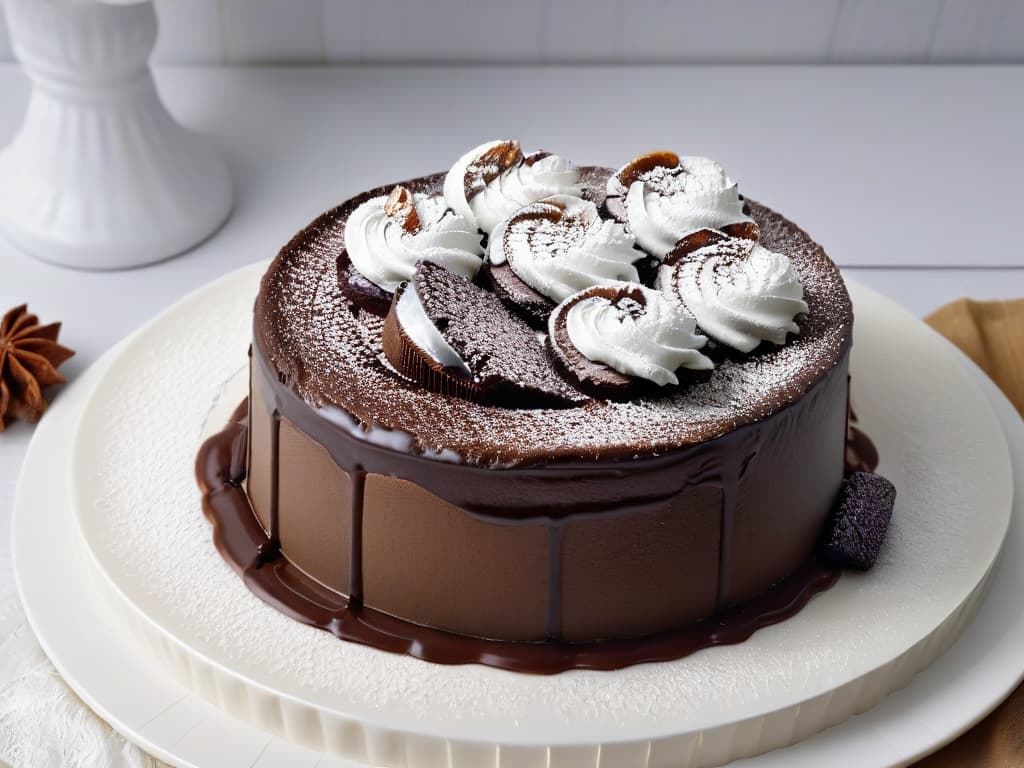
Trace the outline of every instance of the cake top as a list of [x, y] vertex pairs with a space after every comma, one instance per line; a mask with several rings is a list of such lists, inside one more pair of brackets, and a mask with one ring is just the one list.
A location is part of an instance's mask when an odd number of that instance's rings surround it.
[[[522, 152], [516, 142], [490, 142], [458, 159], [451, 171], [370, 190], [323, 214], [282, 249], [265, 276], [256, 305], [255, 348], [282, 382], [317, 408], [341, 408], [370, 430], [402, 431], [414, 450], [488, 467], [657, 456], [720, 436], [744, 424], [758, 421], [796, 401], [835, 365], [849, 346], [853, 312], [840, 273], [820, 247], [796, 225], [766, 207], [739, 197], [735, 184], [714, 161], [654, 152], [618, 170], [573, 166], [554, 154]], [[385, 350], [385, 340], [399, 336], [416, 355]], [[525, 391], [557, 395], [550, 399], [521, 397]], [[623, 205], [631, 193], [643, 204]], [[505, 388], [487, 394], [495, 380]]]

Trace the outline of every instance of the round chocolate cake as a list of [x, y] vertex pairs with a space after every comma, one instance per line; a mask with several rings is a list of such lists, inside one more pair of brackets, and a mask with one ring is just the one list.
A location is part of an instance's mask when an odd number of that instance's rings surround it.
[[784, 216], [742, 197], [716, 162], [664, 153], [641, 156], [619, 170], [576, 167], [549, 153], [522, 154], [516, 142], [492, 142], [467, 153], [449, 172], [371, 189], [319, 217], [282, 249], [264, 277], [256, 304], [249, 407], [200, 453], [199, 473], [218, 546], [257, 594], [293, 616], [343, 637], [439, 662], [478, 662], [535, 672], [601, 668], [678, 657], [703, 646], [743, 640], [757, 628], [789, 616], [838, 577], [838, 569], [818, 556], [844, 482], [852, 311], [842, 277], [821, 247]]

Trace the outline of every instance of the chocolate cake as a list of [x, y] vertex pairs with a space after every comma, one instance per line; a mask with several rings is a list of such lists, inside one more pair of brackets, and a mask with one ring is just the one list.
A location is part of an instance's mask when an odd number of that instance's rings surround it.
[[[467, 153], [450, 171], [369, 190], [320, 216], [283, 248], [264, 276], [256, 303], [248, 410], [202, 448], [197, 465], [217, 545], [254, 592], [292, 616], [351, 640], [444, 663], [475, 662], [544, 674], [574, 668], [606, 669], [678, 657], [708, 645], [741, 641], [757, 628], [785, 618], [838, 578], [839, 568], [817, 555], [845, 479], [852, 309], [842, 278], [824, 251], [799, 227], [765, 206], [742, 198], [714, 161], [660, 153], [620, 170], [575, 167], [549, 152], [523, 153], [516, 142], [491, 142]], [[638, 224], [621, 200], [631, 194], [659, 211]], [[537, 300], [522, 308], [509, 286], [527, 288]]]

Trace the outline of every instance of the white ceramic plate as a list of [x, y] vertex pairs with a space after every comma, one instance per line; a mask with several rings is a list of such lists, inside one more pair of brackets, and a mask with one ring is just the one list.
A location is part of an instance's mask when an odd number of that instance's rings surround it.
[[[27, 459], [16, 506], [16, 531], [15, 530], [16, 567], [31, 618], [52, 657], [84, 697], [110, 719], [116, 725], [161, 756], [174, 758], [187, 763], [192, 758], [177, 748], [203, 739], [194, 736], [219, 734], [206, 742], [207, 747], [230, 744], [239, 749], [239, 754], [249, 754], [248, 764], [252, 762], [253, 752], [241, 748], [242, 744], [276, 745], [275, 749], [284, 745], [239, 722], [236, 729], [226, 728], [224, 715], [203, 705], [198, 705], [194, 695], [184, 694], [179, 687], [174, 698], [167, 699], [174, 686], [168, 685], [168, 691], [156, 690], [148, 697], [139, 689], [138, 680], [124, 674], [128, 659], [133, 659], [145, 668], [145, 654], [141, 654], [139, 647], [115, 627], [117, 619], [90, 610], [90, 603], [95, 602], [109, 584], [91, 584], [83, 578], [81, 555], [75, 549], [74, 540], [67, 535], [66, 500], [61, 498], [63, 484], [47, 477], [46, 468], [61, 465], [60, 457], [54, 455], [66, 451], [66, 445], [61, 443], [59, 434], [49, 438], [50, 443], [46, 446], [47, 436], [63, 421], [63, 435], [73, 422], [75, 411], [83, 405], [81, 401], [87, 382], [81, 382], [67, 391], [42, 426]], [[977, 670], [990, 666], [989, 661], [995, 657], [990, 647], [980, 668], [976, 660], [968, 658], [973, 666], [966, 673], [955, 674], [957, 668], [947, 669], [944, 677], [932, 685], [927, 704], [930, 711], [926, 722], [932, 724], [907, 728], [906, 723], [916, 721], [914, 714], [926, 705], [907, 694], [922, 687], [922, 680], [935, 680], [935, 670], [951, 666], [948, 662], [966, 644], [962, 642], [934, 668], [916, 679], [911, 687], [884, 702], [882, 709], [892, 710], [895, 705], [897, 713], [889, 712], [882, 731], [890, 730], [893, 722], [903, 721], [905, 731], [900, 738], [885, 739], [875, 733], [876, 725], [871, 725], [875, 712], [814, 738], [796, 749], [809, 750], [810, 760], [822, 760], [813, 744], [826, 744], [838, 734], [848, 734], [841, 754], [831, 755], [830, 763], [849, 758], [851, 765], [880, 764], [908, 759], [950, 737], [979, 717], [1004, 694], [1020, 675], [1022, 663], [1016, 657], [1001, 656], [1002, 663], [989, 671], [989, 676], [982, 685], [964, 683], [958, 696], [947, 703], [948, 712], [934, 711], [938, 703], [946, 697], [940, 694], [960, 678], [973, 679]], [[140, 354], [149, 355], [150, 362], [163, 367], [166, 374], [168, 365], [173, 365], [175, 350], [195, 350], [194, 343], [199, 338], [190, 334], [202, 333], [209, 318], [203, 316], [201, 294], [183, 303], [179, 317], [172, 323], [167, 318], [158, 322], [129, 344], [120, 360], [105, 360], [108, 370], [90, 374], [90, 381], [108, 379], [98, 392], [110, 391], [112, 386], [120, 397], [131, 397], [132, 385], [123, 383], [128, 369], [122, 365], [132, 359], [132, 347], [135, 346], [135, 364], [145, 361], [139, 359]], [[892, 357], [887, 360], [899, 370], [907, 358], [920, 365], [922, 352], [913, 345], [924, 339], [923, 344], [930, 347], [931, 356], [938, 354], [944, 356], [941, 363], [937, 357], [928, 372], [932, 376], [944, 376], [944, 391], [967, 395], [970, 411], [977, 410], [977, 390], [973, 389], [966, 375], [959, 371], [943, 342], [931, 337], [924, 328], [917, 329], [916, 335], [909, 331], [904, 339], [908, 344], [892, 350]], [[965, 454], [969, 460], [973, 456], [986, 464], [974, 467], [975, 481], [960, 475], [953, 479], [958, 486], [966, 485], [971, 490], [975, 485], [1000, 488], [1000, 480], [1010, 476], [1005, 466], [1006, 453], [1000, 454], [1001, 440], [997, 435], [993, 442], [990, 432], [972, 433], [969, 426], [957, 424], [957, 439], [962, 442], [958, 448], [962, 458]], [[789, 628], [792, 632], [800, 632], [799, 623], [826, 619], [838, 610], [833, 606], [832, 612], [819, 607], [840, 601], [848, 609], [855, 594], [844, 596], [840, 590], [852, 581], [854, 592], [871, 587], [872, 577], [842, 580], [840, 586], [815, 601], [798, 617], [780, 626], [757, 634], [752, 640], [740, 647], [766, 658], [762, 652], [779, 643], [779, 631]], [[604, 739], [613, 739], [624, 744], [602, 750], [600, 759], [603, 766], [617, 759], [621, 764], [642, 765], [643, 762], [627, 762], [637, 757], [637, 746], [626, 741], [637, 737], [639, 727], [636, 723], [601, 723]], [[382, 729], [368, 739], [362, 735], [365, 754], [372, 749], [377, 751], [371, 756], [379, 760], [383, 754], [393, 749], [392, 730], [396, 723], [401, 724], [408, 713], [396, 706], [395, 718], [392, 720], [392, 707], [383, 707], [374, 713], [373, 724]], [[871, 303], [872, 316], [877, 312], [881, 314], [876, 323], [859, 321], [859, 326], [874, 325], [880, 337], [891, 339], [904, 333], [900, 324], [909, 322], [897, 309], [895, 315], [871, 294], [857, 291], [858, 311], [863, 319], [866, 301]], [[858, 406], [868, 427], [878, 437], [884, 452], [888, 446], [899, 446], [899, 440], [880, 439], [879, 430], [882, 424], [895, 420], [894, 430], [903, 423], [897, 415], [878, 410], [880, 406], [869, 397], [858, 396]], [[115, 424], [123, 432], [134, 434], [130, 447], [134, 450], [146, 451], [149, 456], [154, 454], [160, 459], [160, 447], [154, 443], [145, 430], [139, 431], [130, 418]], [[595, 760], [585, 740], [592, 732], [572, 734], [584, 748], [576, 751], [579, 761], [571, 763], [573, 751], [567, 748], [552, 750], [552, 765], [557, 757], [564, 764], [595, 765]], [[83, 433], [85, 446], [93, 436], [105, 434], [102, 420], [112, 415], [92, 402], [86, 414]], [[435, 730], [432, 723], [421, 723], [422, 732], [447, 735], [446, 726], [463, 733], [475, 728], [478, 735], [481, 733], [479, 722], [474, 722], [472, 717], [440, 722]], [[997, 617], [996, 625], [1002, 620], [1001, 628], [997, 627], [997, 634], [982, 640], [982, 647], [988, 642], [998, 649], [1012, 632], [1006, 632], [1008, 623], [1018, 633], [1013, 637], [1019, 638], [1022, 629], [1014, 622], [1011, 611]], [[203, 293], [212, 293], [216, 300], [212, 302], [228, 312], [239, 311], [239, 303], [246, 306], [252, 294], [245, 294], [244, 300], [237, 301], [225, 295], [224, 286], [230, 283], [220, 283]], [[93, 655], [103, 653], [104, 643], [112, 643], [118, 657], [125, 659], [125, 663], [97, 669], [95, 659], [90, 660], [83, 647], [91, 648]], [[193, 427], [198, 433], [204, 408], [197, 405], [194, 413], [173, 403], [164, 403], [165, 419], [196, 418], [196, 425]], [[974, 520], [974, 528], [996, 529], [986, 541], [997, 550], [1000, 537], [999, 519], [1005, 522], [1005, 515], [990, 513], [989, 516]], [[542, 729], [534, 729], [531, 723], [524, 726], [506, 721], [497, 725], [504, 725], [520, 743], [529, 743], [531, 732], [536, 740], [547, 736]], [[501, 764], [533, 765], [538, 764], [531, 754], [529, 746], [521, 750], [507, 749], [501, 751]], [[105, 461], [96, 461], [97, 456], [104, 456], [107, 461], [118, 455], [93, 453], [90, 460], [78, 463], [80, 469], [88, 469], [91, 481], [82, 481], [99, 483], [109, 467], [95, 467]], [[241, 696], [244, 701], [247, 694], [238, 688], [232, 693], [214, 679], [195, 679], [190, 682], [200, 690], [213, 689], [214, 696]], [[976, 579], [960, 585], [958, 606], [955, 599], [953, 612], [974, 593], [986, 570], [984, 563], [976, 564]], [[238, 662], [230, 661], [212, 670], [194, 664], [186, 665], [190, 674], [218, 676], [221, 673], [237, 674]], [[921, 455], [908, 455], [912, 470], [915, 459], [932, 467], [934, 456], [929, 452], [930, 447], [912, 444], [906, 447]], [[466, 673], [508, 676], [507, 674], [481, 668], [442, 668], [442, 674], [460, 675]], [[427, 751], [404, 748], [404, 755], [410, 756], [411, 764], [430, 764], [429, 746], [423, 747]], [[587, 675], [575, 675], [559, 684], [565, 689], [573, 688], [574, 696], [585, 693], [579, 686], [586, 684]], [[149, 391], [155, 374], [147, 374], [145, 366], [132, 368], [133, 376], [141, 379], [146, 390]], [[820, 704], [803, 707], [820, 722], [826, 716], [828, 707]], [[870, 740], [857, 736], [855, 723], [869, 723]], [[648, 666], [648, 672], [656, 675], [666, 674], [673, 665]], [[110, 511], [110, 505], [117, 500], [108, 500], [89, 508], [99, 512]], [[649, 757], [652, 765], [658, 764], [660, 759], [656, 751], [645, 749], [645, 759]], [[289, 725], [301, 736], [310, 723], [297, 722]], [[228, 361], [222, 372], [225, 379], [230, 377], [231, 367], [237, 368], [237, 361]], [[894, 405], [893, 410], [914, 410], [920, 403]], [[139, 581], [134, 596], [150, 593], [143, 581]], [[1009, 426], [1020, 432], [1019, 422], [1011, 409]], [[51, 517], [43, 528], [37, 524], [45, 518], [41, 511], [44, 508], [50, 511]], [[234, 764], [234, 761], [209, 763], [210, 753], [206, 753], [206, 761], [196, 760], [195, 764]], [[756, 697], [765, 703], [777, 691], [766, 691]], [[90, 636], [90, 630], [96, 630], [95, 643], [83, 642], [83, 636]], [[893, 549], [899, 546], [904, 537], [897, 533], [891, 542]], [[153, 332], [163, 325], [164, 340], [154, 339]], [[79, 599], [55, 601], [57, 595], [67, 598], [71, 594], [80, 593]], [[234, 733], [239, 738], [237, 743], [222, 738], [223, 734]], [[786, 765], [797, 765], [787, 756], [795, 751], [787, 750], [776, 755], [786, 755]], [[181, 649], [161, 649], [172, 659]], [[196, 727], [177, 728], [172, 724], [186, 721]], [[215, 340], [221, 344], [231, 340], [226, 332]], [[89, 422], [88, 414], [101, 414], [99, 422]], [[151, 623], [143, 634], [153, 635], [157, 627]], [[908, 705], [901, 707], [892, 703], [901, 699], [909, 699]], [[854, 362], [861, 381], [868, 379], [868, 376], [862, 376], [858, 367], [860, 358]], [[851, 649], [848, 639], [840, 642], [847, 653]], [[914, 663], [904, 664], [903, 672], [911, 672]], [[979, 621], [970, 629], [971, 634], [977, 634], [977, 627], [983, 624]], [[604, 677], [614, 686], [618, 675]], [[1003, 411], [1009, 407], [1004, 401], [996, 402]], [[401, 657], [382, 659], [383, 666]], [[493, 750], [486, 754], [494, 754], [489, 764], [494, 764], [498, 758]], [[886, 327], [885, 320], [897, 323], [895, 332], [892, 326]], [[173, 373], [167, 373], [173, 384], [179, 384]], [[942, 515], [933, 514], [932, 519], [944, 522]], [[926, 586], [933, 593], [936, 590], [934, 581]], [[98, 630], [94, 618], [103, 615]], [[94, 615], [93, 625], [82, 616]], [[371, 747], [369, 741], [378, 737], [379, 743]], [[59, 543], [66, 538], [64, 551], [60, 551]], [[184, 737], [170, 740], [165, 731], [170, 730], [171, 736]], [[962, 462], [956, 465], [962, 473], [966, 471]], [[269, 748], [262, 759], [275, 753]], [[758, 759], [770, 761], [775, 755], [766, 756]], [[713, 653], [728, 652], [730, 649], [716, 649]], [[238, 276], [231, 278], [239, 284], [243, 278]], [[858, 343], [858, 349], [874, 343]], [[987, 612], [995, 597], [984, 606]], [[685, 674], [687, 671], [676, 668], [673, 672]], [[982, 422], [985, 421], [985, 409], [980, 414]], [[94, 552], [98, 537], [93, 535]], [[995, 424], [990, 415], [987, 417], [991, 426]], [[444, 759], [455, 756], [450, 750]], [[241, 734], [249, 734], [249, 740], [241, 738]], [[935, 496], [928, 499], [931, 503], [938, 501]], [[75, 621], [75, 610], [82, 609]], [[648, 721], [642, 718], [637, 720], [642, 725]], [[266, 763], [267, 764], [295, 764], [286, 762]], [[942, 487], [941, 478], [937, 478], [937, 486]], [[886, 468], [891, 475], [896, 467]], [[207, 400], [205, 411], [213, 404]], [[966, 698], [964, 690], [974, 693]], [[207, 296], [206, 305], [211, 303], [211, 296]], [[820, 624], [813, 634], [820, 634]], [[60, 572], [78, 568], [77, 572]], [[1012, 600], [1012, 589], [1006, 599]], [[958, 547], [963, 537], [957, 536]], [[408, 664], [421, 664], [407, 659]], [[122, 595], [124, 584], [118, 585]], [[925, 436], [935, 440], [935, 434]], [[221, 702], [231, 706], [231, 700]], [[943, 429], [937, 430], [941, 439]], [[941, 572], [936, 575], [941, 583]], [[195, 649], [189, 649], [190, 654], [195, 654]], [[60, 528], [60, 535], [53, 535]], [[383, 655], [363, 649], [365, 652]], [[432, 665], [420, 665], [433, 669]], [[934, 410], [929, 415], [938, 415]], [[863, 621], [863, 616], [854, 618]], [[212, 723], [208, 728], [203, 723]], [[515, 680], [523, 676], [512, 676]], [[954, 425], [943, 421], [946, 426]], [[985, 524], [977, 525], [983, 519]], [[893, 634], [891, 625], [887, 628]], [[887, 369], [891, 375], [893, 368]], [[329, 638], [337, 646], [337, 641]], [[170, 719], [171, 726], [165, 724]], [[163, 490], [162, 486], [154, 490]], [[656, 696], [658, 691], [651, 691]], [[903, 515], [905, 520], [909, 513]], [[917, 349], [916, 361], [914, 352]]]

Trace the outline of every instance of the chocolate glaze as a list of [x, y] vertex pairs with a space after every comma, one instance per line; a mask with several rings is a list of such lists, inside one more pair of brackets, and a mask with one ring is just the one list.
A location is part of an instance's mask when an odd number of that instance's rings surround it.
[[[197, 474], [203, 493], [203, 511], [212, 524], [216, 547], [254, 594], [298, 621], [326, 630], [342, 639], [443, 664], [477, 663], [520, 672], [551, 674], [573, 669], [612, 670], [636, 664], [677, 659], [708, 647], [743, 642], [759, 629], [793, 616], [816, 594], [831, 587], [839, 578], [839, 568], [811, 561], [764, 594], [703, 621], [679, 629], [641, 638], [612, 640], [583, 643], [515, 642], [469, 637], [414, 624], [362, 605], [358, 597], [361, 590], [354, 587], [349, 599], [326, 589], [287, 561], [258, 522], [242, 484], [247, 429], [242, 408], [230, 424], [203, 444], [197, 459]], [[353, 572], [361, 567], [357, 559], [352, 560]], [[552, 568], [558, 568], [558, 559], [552, 556]], [[356, 482], [353, 495], [361, 493]]]

